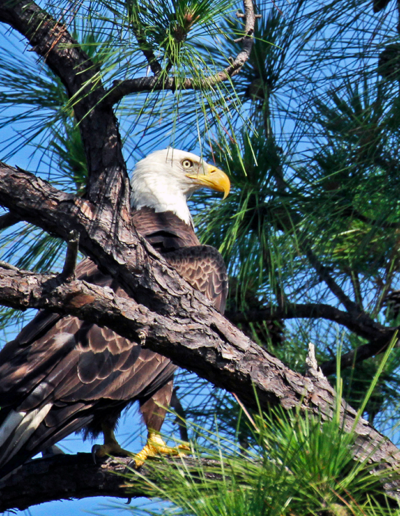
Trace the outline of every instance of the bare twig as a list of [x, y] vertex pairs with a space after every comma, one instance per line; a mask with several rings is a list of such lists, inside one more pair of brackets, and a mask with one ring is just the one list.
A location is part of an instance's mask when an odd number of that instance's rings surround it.
[[351, 269], [349, 272], [349, 276], [350, 276], [353, 288], [354, 293], [354, 297], [358, 306], [359, 311], [363, 311], [363, 305], [361, 293], [361, 287], [358, 272]]
[[316, 359], [315, 352], [315, 348], [314, 344], [310, 343], [309, 342], [308, 349], [308, 353], [306, 359], [306, 371], [305, 376], [309, 377], [322, 378], [324, 377], [320, 367], [318, 367], [318, 363]]
[[69, 279], [73, 279], [75, 276], [75, 270], [77, 259], [78, 252], [79, 248], [79, 234], [77, 230], [72, 230], [69, 237], [67, 250], [66, 257], [62, 273], [61, 274], [64, 280], [68, 281]]
[[0, 267], [4, 269], [11, 270], [16, 272], [20, 272], [20, 269], [6, 262], [2, 261], [0, 261]]
[[177, 416], [175, 422], [179, 425], [180, 437], [182, 441], [187, 442], [189, 441], [186, 420], [186, 415], [182, 405], [176, 393], [178, 392], [179, 386], [174, 387], [172, 397], [170, 403], [170, 407], [176, 412]]
[[247, 409], [241, 401], [239, 397], [238, 397], [236, 393], [232, 393], [233, 397], [234, 397], [241, 408], [246, 415], [248, 419], [251, 423], [257, 432], [258, 429], [257, 426], [254, 421]]

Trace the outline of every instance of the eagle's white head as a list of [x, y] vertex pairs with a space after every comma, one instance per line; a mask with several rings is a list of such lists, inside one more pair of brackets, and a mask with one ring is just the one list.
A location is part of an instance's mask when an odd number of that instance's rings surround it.
[[224, 198], [228, 195], [230, 188], [230, 181], [226, 174], [214, 166], [207, 163], [196, 155], [188, 152], [171, 148], [156, 151], [137, 163], [132, 175], [131, 183], [132, 189], [131, 203], [134, 208], [139, 209], [143, 207], [151, 207], [157, 212], [172, 211], [187, 224], [191, 224], [191, 217], [187, 202], [187, 198], [195, 191], [201, 188], [209, 188], [224, 193]]

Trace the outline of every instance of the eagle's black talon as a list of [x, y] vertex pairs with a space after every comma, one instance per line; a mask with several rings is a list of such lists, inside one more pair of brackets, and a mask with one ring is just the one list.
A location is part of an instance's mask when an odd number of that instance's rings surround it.
[[96, 466], [97, 463], [97, 453], [100, 451], [101, 447], [100, 445], [96, 444], [92, 446], [92, 448], [91, 452], [93, 461]]

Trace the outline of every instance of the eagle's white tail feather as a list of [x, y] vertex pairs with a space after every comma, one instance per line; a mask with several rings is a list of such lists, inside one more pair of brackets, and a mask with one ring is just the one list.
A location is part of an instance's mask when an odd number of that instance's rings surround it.
[[[5, 450], [1, 453], [0, 461], [9, 460], [18, 452], [41, 423], [52, 407], [52, 403], [48, 403], [42, 407], [32, 411], [26, 414], [22, 412], [17, 414], [24, 414], [24, 416], [17, 426], [14, 426], [14, 434], [12, 440]], [[11, 435], [10, 431], [7, 436]]]
[[1, 447], [14, 430], [15, 430], [24, 418], [26, 414], [25, 412], [18, 412], [11, 410], [0, 429], [0, 447]]

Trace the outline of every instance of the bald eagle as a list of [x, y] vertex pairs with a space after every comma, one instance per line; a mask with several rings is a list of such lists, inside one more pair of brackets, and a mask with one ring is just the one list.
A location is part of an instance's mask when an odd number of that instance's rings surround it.
[[[39, 452], [47, 449], [72, 432], [83, 431], [84, 436], [97, 437], [102, 431], [105, 444], [93, 447], [97, 456], [130, 454], [119, 446], [114, 431], [122, 410], [137, 400], [148, 431], [147, 445], [135, 457], [138, 466], [148, 457], [160, 452], [174, 453], [173, 449], [167, 447], [159, 435], [172, 394], [175, 366], [170, 360], [120, 336], [109, 329], [69, 316], [63, 316], [42, 310], [0, 353], [0, 476], [4, 476]], [[192, 286], [202, 292], [220, 312], [224, 310], [228, 286], [225, 265], [218, 251], [209, 246], [201, 246], [195, 233], [187, 202], [188, 196], [200, 188], [208, 188], [228, 194], [231, 185], [225, 173], [191, 153], [169, 148], [153, 153], [137, 163], [131, 179], [132, 192], [133, 222], [136, 228]], [[119, 296], [129, 297], [112, 277], [99, 270], [91, 259], [87, 258], [76, 267], [76, 275], [79, 279], [112, 288]]]

